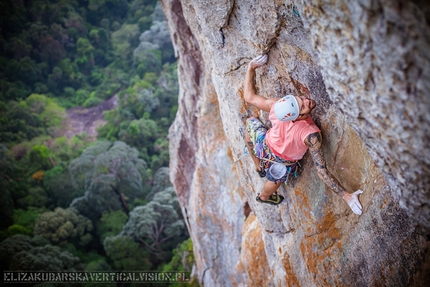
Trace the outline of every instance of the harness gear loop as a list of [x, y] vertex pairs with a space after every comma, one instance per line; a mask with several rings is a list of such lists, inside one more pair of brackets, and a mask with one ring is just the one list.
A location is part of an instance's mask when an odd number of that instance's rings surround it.
[[261, 160], [267, 161], [273, 163], [286, 165], [284, 166], [291, 166], [298, 163], [298, 161], [292, 162], [276, 162], [265, 158], [261, 158]]

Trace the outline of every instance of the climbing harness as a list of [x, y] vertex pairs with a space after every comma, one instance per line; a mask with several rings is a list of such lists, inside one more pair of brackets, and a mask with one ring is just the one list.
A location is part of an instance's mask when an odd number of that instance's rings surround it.
[[[272, 163], [268, 170], [266, 178], [272, 181], [276, 182], [286, 176], [284, 183], [284, 185], [286, 185], [288, 181], [290, 174], [293, 174], [295, 178], [298, 178], [298, 172], [297, 174], [298, 167], [302, 167], [298, 161], [292, 162], [278, 162], [264, 158], [259, 159], [262, 160]], [[284, 168], [279, 167], [284, 165]], [[273, 169], [275, 169], [275, 172], [273, 172]]]
[[267, 161], [272, 163], [285, 165], [286, 166], [290, 166], [294, 165], [298, 163], [298, 161], [292, 162], [278, 162], [264, 158], [261, 158], [261, 160]]
[[[252, 127], [253, 133], [250, 133], [251, 140], [256, 143], [256, 145], [253, 151], [255, 155], [260, 161], [260, 170], [257, 168], [257, 172], [261, 178], [265, 177], [269, 180], [275, 182], [275, 183], [279, 181], [284, 182], [288, 181], [290, 174], [294, 174], [296, 178], [298, 177], [297, 170], [300, 165], [298, 161], [291, 162], [281, 158], [277, 156], [271, 152], [269, 147], [264, 142], [265, 135], [268, 129], [257, 119], [255, 121], [253, 120], [248, 123], [253, 125]], [[237, 164], [241, 159], [250, 154], [247, 145], [244, 145], [243, 150], [243, 154], [233, 162]], [[243, 129], [239, 129], [239, 131], [244, 138], [245, 135]], [[259, 133], [255, 133], [258, 131], [263, 131]]]
[[[267, 173], [258, 172], [261, 178], [265, 176], [269, 180], [276, 182], [286, 176], [284, 184], [285, 185], [287, 184], [290, 174], [293, 174], [298, 179], [298, 175], [297, 171], [298, 167], [301, 167], [299, 161], [291, 162], [279, 162], [275, 161], [265, 158], [260, 158], [261, 162], [262, 161], [270, 162], [271, 164], [269, 168], [267, 168]], [[244, 156], [250, 155], [246, 145], [244, 147], [244, 154], [234, 161], [235, 164], [240, 161]], [[260, 165], [263, 171], [265, 170], [264, 166]]]

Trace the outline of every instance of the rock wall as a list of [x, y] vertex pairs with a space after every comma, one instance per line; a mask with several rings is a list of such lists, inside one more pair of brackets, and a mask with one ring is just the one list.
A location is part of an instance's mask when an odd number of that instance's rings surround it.
[[[426, 2], [374, 1], [295, 1], [162, 0], [178, 62], [180, 87], [178, 115], [170, 131], [171, 179], [176, 189], [193, 242], [196, 260], [196, 276], [204, 286], [424, 286], [430, 272], [429, 231], [429, 157], [428, 132], [430, 119], [426, 111], [429, 99], [424, 92], [429, 84], [429, 57], [424, 50], [429, 47], [429, 10]], [[264, 183], [256, 173], [250, 157], [243, 154], [244, 144], [242, 137], [245, 119], [253, 114], [267, 122], [267, 115], [243, 102], [243, 81], [248, 63], [253, 57], [266, 52], [269, 56], [268, 64], [257, 70], [256, 87], [261, 96], [280, 98], [286, 93], [311, 95], [318, 105], [312, 116], [322, 130], [325, 155], [329, 169], [350, 192], [360, 189], [365, 192], [359, 197], [363, 205], [363, 215], [359, 217], [353, 214], [345, 203], [320, 181], [309, 155], [304, 157], [298, 179], [292, 178], [279, 191], [287, 200], [276, 207], [259, 204], [254, 200]], [[246, 202], [252, 211], [249, 217], [244, 206]]]
[[300, 8], [306, 26], [309, 30], [312, 42], [319, 55], [319, 62], [327, 90], [337, 109], [345, 115], [348, 122], [364, 142], [368, 151], [388, 181], [395, 196], [400, 199], [400, 205], [418, 222], [430, 231], [430, 114], [428, 110], [430, 106], [430, 55], [427, 50], [430, 46], [430, 3], [426, 1], [339, 1], [338, 5], [325, 4], [317, 5], [318, 1], [310, 1]]

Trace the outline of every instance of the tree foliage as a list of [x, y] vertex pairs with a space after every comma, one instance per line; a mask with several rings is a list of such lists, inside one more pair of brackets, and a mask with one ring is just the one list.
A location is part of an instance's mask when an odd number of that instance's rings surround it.
[[[193, 265], [195, 264], [195, 260], [191, 238], [188, 239], [180, 243], [173, 251], [173, 256], [170, 262], [164, 265], [162, 269], [163, 272], [179, 272], [177, 271], [187, 272], [191, 273]], [[196, 286], [196, 287], [200, 286], [196, 277], [192, 277], [190, 281], [184, 282], [177, 282], [168, 286], [177, 287], [185, 287]]]
[[186, 229], [176, 194], [173, 187], [169, 187], [155, 194], [153, 199], [147, 205], [137, 207], [130, 213], [130, 217], [123, 229], [120, 235], [134, 238], [143, 244], [150, 252], [159, 257], [163, 258], [166, 245], [181, 238], [185, 240], [186, 234]]
[[[132, 58], [131, 54], [138, 44], [139, 34], [150, 28], [153, 21], [152, 14], [157, 1], [131, 1], [103, 0], [77, 1], [28, 1], [20, 2], [5, 0], [2, 6], [4, 12], [0, 20], [0, 29], [8, 32], [2, 33], [2, 49], [0, 49], [0, 62], [4, 68], [0, 74], [0, 78], [4, 80], [0, 89], [0, 101], [24, 99], [31, 93], [48, 93], [57, 97], [62, 97], [66, 88], [76, 90], [83, 88], [89, 92], [96, 92], [98, 98], [103, 98], [102, 92], [110, 90], [109, 82], [116, 83], [108, 76], [123, 72], [132, 78], [134, 71], [129, 69]], [[93, 71], [109, 69], [109, 73], [101, 77], [95, 75]], [[129, 84], [127, 80], [117, 83], [124, 88]], [[84, 102], [69, 98], [69, 102], [82, 104]], [[160, 19], [160, 15], [155, 18]]]
[[156, 50], [161, 52], [160, 62], [174, 62], [174, 53], [172, 44], [170, 38], [169, 32], [166, 21], [164, 19], [161, 21], [154, 21], [153, 25], [149, 29], [142, 33], [139, 39], [140, 43], [138, 47], [134, 50], [133, 54], [136, 60], [142, 60], [145, 54], [145, 51]]
[[146, 169], [146, 165], [145, 161], [139, 158], [139, 153], [134, 149], [122, 142], [115, 142], [101, 141], [90, 147], [85, 150], [80, 157], [72, 161], [69, 166], [69, 172], [76, 188], [85, 190], [85, 195], [74, 200], [71, 206], [78, 205], [77, 201], [87, 201], [97, 213], [101, 214], [106, 211], [124, 209], [128, 209], [127, 205], [133, 202], [134, 198], [145, 196], [146, 190], [145, 186], [148, 179]]
[[40, 186], [36, 186], [34, 187], [30, 187], [26, 196], [17, 200], [19, 206], [24, 208], [33, 207], [40, 208], [45, 207], [49, 200], [48, 196], [45, 190]]
[[55, 244], [60, 244], [64, 245], [68, 242], [72, 242], [82, 246], [84, 246], [92, 240], [92, 235], [89, 233], [94, 229], [91, 221], [78, 213], [76, 209], [70, 208], [65, 209], [58, 207], [53, 212], [51, 211], [41, 214], [34, 228], [34, 234], [43, 236], [51, 242]]
[[13, 205], [11, 194], [9, 190], [9, 186], [11, 181], [12, 181], [10, 177], [11, 173], [15, 168], [15, 165], [13, 159], [8, 150], [4, 145], [0, 144], [0, 216], [2, 219], [0, 222], [0, 228], [4, 228], [8, 226], [12, 223]]
[[177, 108], [177, 98], [178, 90], [177, 86], [176, 65], [164, 65], [162, 72], [158, 75], [152, 72], [145, 74], [143, 80], [136, 81], [132, 87], [124, 91], [120, 95], [120, 100], [118, 109], [106, 113], [105, 117], [107, 124], [99, 130], [99, 137], [114, 141], [115, 140], [121, 140], [138, 149], [141, 157], [147, 162], [153, 174], [159, 168], [163, 166], [168, 166], [169, 156], [168, 151], [167, 130], [174, 119]]
[[159, 192], [164, 190], [169, 187], [173, 187], [170, 181], [169, 167], [162, 167], [157, 170], [157, 171], [154, 176], [153, 182], [150, 193], [146, 196], [148, 200], [152, 200], [155, 194]]
[[113, 211], [103, 214], [99, 221], [99, 223], [97, 227], [97, 231], [102, 242], [103, 242], [106, 237], [115, 236], [120, 233], [122, 229], [128, 218], [127, 214], [121, 210], [116, 210], [118, 211]]
[[44, 188], [49, 195], [49, 206], [67, 208], [74, 199], [83, 195], [85, 190], [81, 189], [76, 189], [72, 182], [69, 174], [66, 167], [65, 169], [60, 165], [58, 165], [46, 172], [44, 177], [43, 184]]
[[129, 237], [125, 236], [121, 236], [119, 237], [107, 237], [104, 241], [104, 246], [107, 256], [113, 261], [113, 265], [116, 270], [150, 270], [152, 264], [149, 260], [148, 251], [144, 248], [139, 247], [139, 244]]
[[[1, 2], [0, 21], [0, 123], [0, 239], [10, 245], [9, 237], [16, 239], [23, 248], [10, 248], [13, 252], [3, 270], [9, 269], [12, 258], [14, 268], [37, 268], [54, 264], [66, 270], [76, 268], [80, 264], [72, 258], [80, 257], [88, 270], [132, 269], [136, 270], [158, 268], [164, 262], [153, 254], [163, 254], [165, 260], [169, 260], [171, 249], [187, 234], [182, 225], [174, 220], [170, 206], [180, 215], [174, 200], [158, 198], [168, 186], [168, 169], [169, 159], [167, 133], [177, 111], [178, 85], [174, 53], [161, 7], [157, 0], [105, 0], [65, 1], [51, 0], [19, 1], [5, 0]], [[64, 130], [68, 128], [66, 108], [96, 106], [115, 94], [119, 100], [119, 107], [104, 114], [107, 124], [98, 131], [98, 141], [88, 149], [90, 138], [84, 134], [68, 138]], [[139, 206], [146, 206], [153, 224], [159, 231], [160, 251], [154, 252], [154, 240], [146, 235], [132, 240], [120, 235], [103, 251], [100, 242], [108, 241], [121, 232], [127, 219], [127, 212]], [[52, 243], [67, 246], [67, 252], [47, 244], [46, 238], [38, 235], [30, 239], [22, 234], [43, 234]], [[162, 214], [167, 220], [161, 227], [158, 214]], [[92, 226], [88, 219], [95, 225], [96, 232], [91, 231]], [[51, 256], [61, 256], [61, 261], [55, 260]], [[153, 244], [152, 254], [146, 249]], [[98, 237], [89, 243], [91, 236]], [[68, 207], [75, 206], [78, 212]]]
[[61, 249], [60, 247], [47, 244], [47, 245], [39, 247], [34, 247], [28, 250], [22, 251], [17, 253], [12, 257], [10, 265], [10, 270], [31, 270], [38, 271], [42, 270], [53, 271], [73, 271], [82, 270], [83, 266], [80, 262], [79, 258], [74, 256], [70, 253]]
[[29, 159], [31, 162], [38, 163], [39, 167], [42, 169], [49, 169], [50, 165], [50, 158], [51, 154], [49, 148], [44, 145], [34, 145], [31, 150], [29, 154]]
[[39, 209], [32, 206], [25, 210], [23, 209], [15, 209], [13, 213], [13, 219], [14, 223], [23, 227], [31, 231], [31, 235], [33, 232], [34, 227], [38, 219], [40, 214], [46, 211], [45, 209]]
[[4, 270], [9, 269], [9, 265], [13, 257], [17, 254], [24, 251], [28, 251], [35, 247], [42, 246], [49, 243], [48, 241], [44, 240], [39, 237], [34, 237], [32, 238], [29, 236], [18, 234], [13, 236], [6, 239], [0, 243], [0, 254], [2, 254], [2, 259], [0, 262], [0, 267]]
[[0, 111], [3, 107], [4, 112], [0, 119], [2, 123], [0, 126], [0, 137], [3, 143], [14, 142], [20, 142], [32, 139], [42, 135], [48, 135], [55, 136], [60, 129], [65, 115], [64, 109], [60, 107], [52, 100], [43, 95], [36, 94], [32, 94], [24, 100], [18, 102], [14, 101], [10, 101], [2, 106], [0, 101]]

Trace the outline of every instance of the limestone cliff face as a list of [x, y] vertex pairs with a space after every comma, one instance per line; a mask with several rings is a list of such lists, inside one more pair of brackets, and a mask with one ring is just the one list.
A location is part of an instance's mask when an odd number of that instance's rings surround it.
[[[194, 245], [196, 261], [196, 274], [200, 282], [207, 286], [425, 286], [430, 269], [429, 242], [424, 235], [430, 231], [429, 186], [430, 149], [429, 144], [430, 117], [427, 111], [429, 107], [430, 57], [426, 50], [430, 47], [430, 9], [426, 1], [309, 1], [305, 3], [292, 1], [162, 0], [179, 64], [180, 93], [178, 115], [170, 131], [171, 179], [177, 191]], [[285, 202], [275, 207], [258, 204], [254, 198], [265, 182], [257, 176], [250, 156], [243, 156], [244, 142], [241, 135], [246, 117], [254, 115], [266, 121], [268, 116], [243, 102], [243, 82], [247, 65], [252, 58], [267, 51], [269, 55], [268, 64], [257, 70], [256, 85], [259, 94], [277, 99], [286, 93], [310, 95], [319, 104], [312, 116], [322, 131], [327, 167], [350, 192], [360, 189], [364, 191], [360, 198], [364, 209], [361, 217], [354, 215], [343, 201], [320, 181], [310, 157], [306, 155], [297, 179], [293, 178], [278, 191], [285, 196]], [[253, 211], [248, 217], [244, 216], [245, 201]]]

